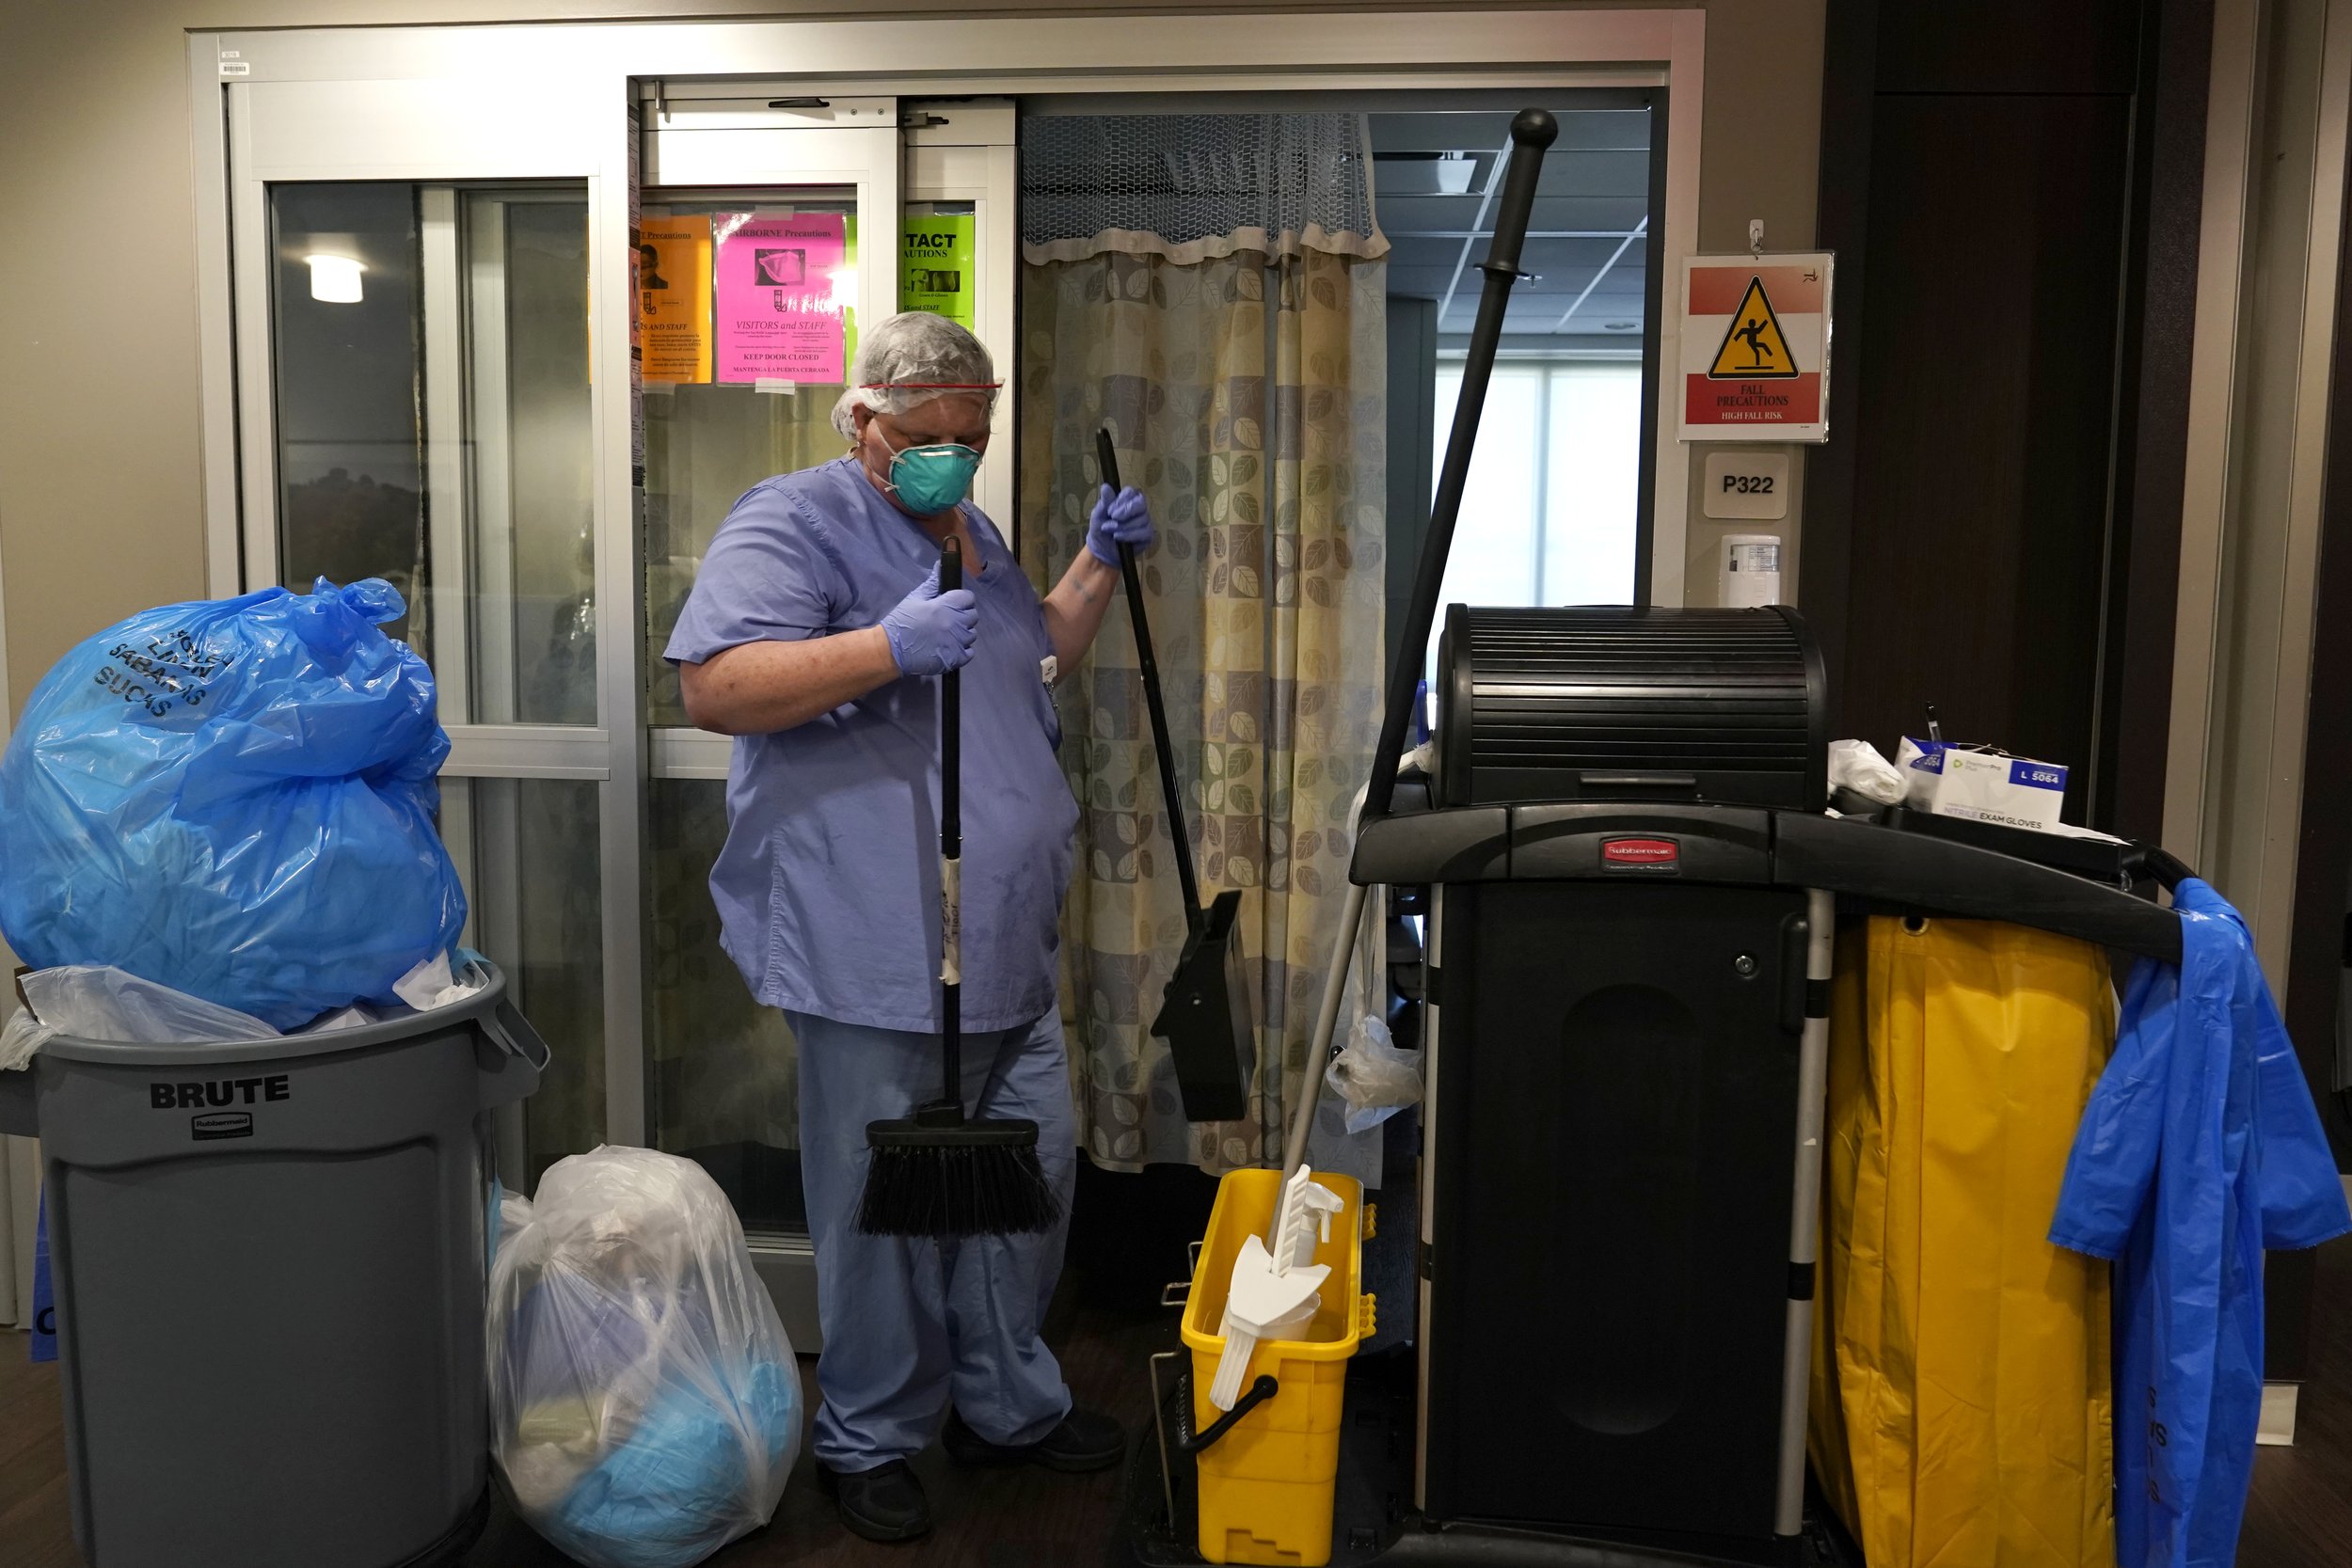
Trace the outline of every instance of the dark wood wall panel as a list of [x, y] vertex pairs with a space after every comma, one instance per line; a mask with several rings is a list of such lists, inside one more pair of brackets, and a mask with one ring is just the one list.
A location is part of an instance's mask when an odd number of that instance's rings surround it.
[[2169, 736], [2189, 392], [2187, 329], [2195, 308], [2213, 21], [2212, 0], [2153, 0], [2136, 110], [2134, 258], [2126, 295], [2127, 334], [2122, 370], [2113, 556], [2110, 564], [2100, 778], [2092, 825], [2127, 836], [2154, 840], [2161, 836]]
[[1873, 119], [1868, 198], [1870, 308], [1863, 323], [1859, 374], [1841, 389], [1856, 449], [1842, 703], [1843, 730], [1891, 749], [1900, 732], [1917, 733], [1923, 702], [1939, 704], [1947, 736], [1986, 740], [2081, 768], [2090, 758], [2131, 107], [2121, 95], [1881, 94]]
[[1876, 76], [1878, 92], [1954, 94], [2131, 93], [2137, 71], [2143, 0], [1943, 0], [1932, 4], [1907, 3], [1882, 7]]
[[[2352, 1119], [2337, 1085], [2336, 1039], [2345, 1001], [2344, 971], [2352, 966], [2352, 266], [2340, 266], [2321, 511], [2321, 532], [2297, 849], [2296, 877], [2284, 1021], [2312, 1086], [2341, 1169], [2352, 1170]], [[2347, 170], [2340, 245], [2352, 244], [2352, 170]]]

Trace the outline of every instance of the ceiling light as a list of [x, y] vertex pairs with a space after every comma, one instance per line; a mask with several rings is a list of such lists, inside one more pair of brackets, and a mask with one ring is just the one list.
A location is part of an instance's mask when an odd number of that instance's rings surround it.
[[1475, 160], [1460, 151], [1444, 153], [1434, 161], [1436, 189], [1440, 195], [1463, 195], [1469, 192], [1475, 166]]
[[359, 303], [362, 299], [362, 275], [366, 269], [363, 263], [350, 257], [313, 252], [304, 258], [310, 268], [310, 293], [314, 300], [329, 303]]

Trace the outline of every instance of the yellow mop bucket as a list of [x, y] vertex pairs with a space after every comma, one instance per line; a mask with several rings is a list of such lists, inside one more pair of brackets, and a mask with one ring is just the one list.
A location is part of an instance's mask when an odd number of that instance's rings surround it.
[[1220, 1333], [1229, 1284], [1245, 1238], [1266, 1233], [1274, 1220], [1283, 1180], [1277, 1170], [1243, 1169], [1223, 1176], [1184, 1309], [1181, 1333], [1191, 1356], [1190, 1397], [1198, 1481], [1199, 1550], [1207, 1562], [1315, 1567], [1329, 1561], [1346, 1362], [1375, 1327], [1375, 1298], [1360, 1293], [1362, 1240], [1371, 1230], [1358, 1180], [1316, 1172], [1312, 1179], [1343, 1201], [1312, 1261], [1330, 1268], [1316, 1312], [1300, 1338], [1266, 1339], [1257, 1344], [1243, 1380], [1245, 1392], [1232, 1413], [1218, 1411], [1208, 1400], [1225, 1344]]

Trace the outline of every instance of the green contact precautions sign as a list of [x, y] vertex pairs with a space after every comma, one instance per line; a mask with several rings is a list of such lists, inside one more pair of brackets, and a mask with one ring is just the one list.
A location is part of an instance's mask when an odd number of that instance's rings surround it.
[[924, 310], [950, 318], [970, 330], [977, 330], [974, 277], [974, 214], [906, 218], [902, 227], [899, 302], [900, 309]]

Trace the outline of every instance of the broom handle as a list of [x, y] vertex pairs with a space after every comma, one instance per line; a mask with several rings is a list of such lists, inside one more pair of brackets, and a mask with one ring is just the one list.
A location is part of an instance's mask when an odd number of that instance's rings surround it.
[[[960, 669], [950, 668], [943, 673], [940, 703], [942, 767], [940, 836], [943, 956], [941, 977], [944, 1078], [943, 1099], [961, 1107], [960, 921], [960, 867], [961, 847], [960, 797]], [[943, 545], [939, 566], [939, 586], [942, 594], [961, 588], [962, 565], [960, 546], [952, 534]]]
[[[1204, 922], [1186, 820], [1175, 769], [1162, 689], [1138, 572], [1131, 546], [1122, 542], [1117, 548], [1137, 650], [1138, 667], [1153, 737], [1161, 786], [1168, 817], [1175, 863], [1188, 928], [1197, 936]], [[1106, 425], [1097, 431], [1097, 453], [1102, 481], [1116, 494], [1120, 486], [1112, 434]]]

